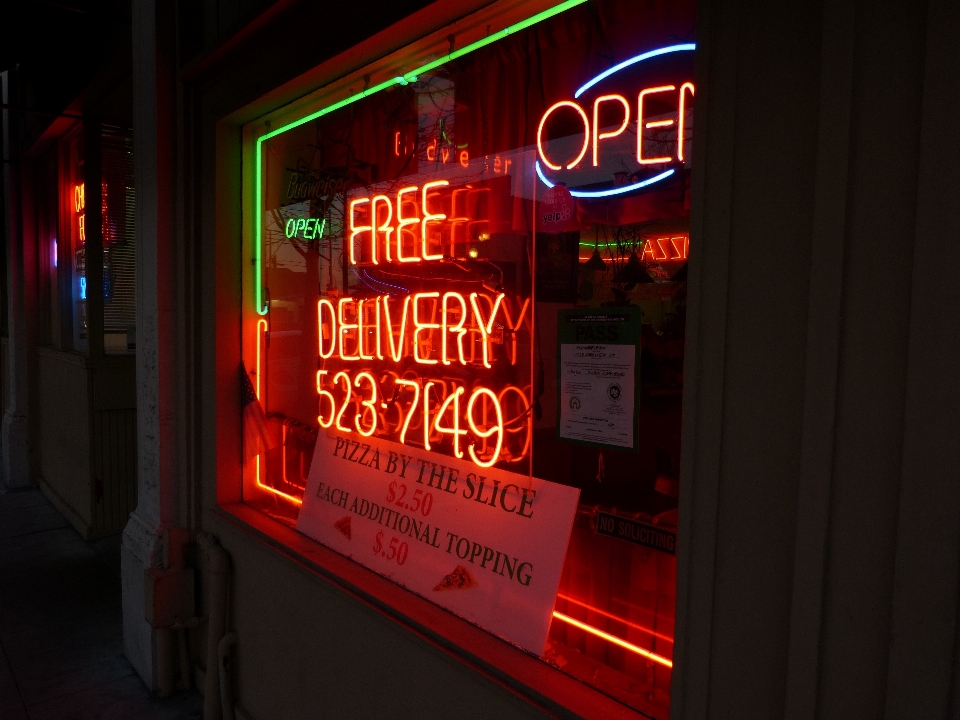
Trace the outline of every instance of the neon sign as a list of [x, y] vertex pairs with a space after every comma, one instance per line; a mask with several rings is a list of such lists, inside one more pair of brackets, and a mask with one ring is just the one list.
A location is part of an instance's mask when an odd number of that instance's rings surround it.
[[350, 265], [379, 265], [383, 263], [407, 263], [434, 262], [458, 256], [477, 257], [470, 252], [471, 243], [489, 239], [489, 218], [468, 214], [466, 208], [478, 206], [480, 197], [489, 195], [491, 188], [466, 186], [451, 188], [448, 180], [435, 180], [418, 185], [408, 185], [388, 194], [355, 197], [349, 201], [346, 216], [348, 253]]
[[87, 297], [87, 291], [85, 273], [85, 259], [84, 255], [85, 239], [85, 182], [74, 185], [73, 204], [77, 220], [77, 237], [79, 245], [75, 252], [75, 267], [78, 278], [78, 284], [77, 291], [79, 300], [85, 301]]
[[[428, 162], [439, 162], [446, 165], [454, 156], [462, 168], [469, 168], [469, 152], [466, 150], [459, 150], [455, 148], [444, 147], [439, 145], [438, 141], [435, 137], [426, 147], [426, 155]], [[396, 133], [397, 147], [399, 147], [399, 133]]]
[[[692, 81], [645, 86], [629, 97], [619, 93], [600, 94], [586, 107], [577, 102], [586, 92], [622, 70], [649, 59], [670, 54], [693, 51], [696, 44], [690, 43], [665, 47], [633, 57], [596, 76], [578, 89], [573, 100], [561, 100], [550, 106], [541, 117], [536, 134], [537, 157], [535, 171], [542, 182], [550, 189], [557, 184], [547, 176], [544, 169], [557, 173], [584, 169], [584, 163], [589, 163], [588, 168], [600, 168], [604, 146], [611, 146], [620, 161], [624, 158], [623, 144], [614, 142], [626, 133], [631, 126], [635, 128], [634, 159], [639, 169], [686, 162], [684, 146], [688, 140], [689, 108], [696, 89]], [[599, 190], [571, 189], [570, 195], [581, 198], [597, 198], [618, 195], [655, 184], [673, 175], [676, 169], [670, 168], [628, 185]], [[563, 117], [578, 128], [575, 135], [561, 149], [548, 151], [545, 131], [552, 120]], [[676, 148], [669, 154], [650, 154], [650, 140], [644, 131], [665, 130], [676, 127], [676, 137], [669, 144]], [[677, 108], [674, 118], [651, 112], [651, 105], [666, 104]], [[609, 108], [617, 118], [613, 126], [602, 127], [601, 114]], [[658, 140], [655, 144], [663, 151], [664, 141]]]
[[645, 239], [640, 255], [641, 263], [646, 264], [650, 262], [658, 263], [683, 262], [687, 261], [689, 250], [689, 235], [649, 238]]
[[74, 188], [74, 206], [78, 222], [78, 237], [81, 243], [85, 241], [85, 183], [79, 183]]
[[289, 239], [302, 237], [303, 239], [310, 240], [322, 238], [326, 224], [326, 218], [289, 218], [285, 224], [285, 237]]
[[[336, 371], [321, 367], [316, 374], [316, 388], [319, 399], [318, 425], [361, 436], [392, 435], [402, 444], [415, 444], [429, 451], [448, 440], [454, 457], [468, 457], [479, 467], [490, 467], [500, 461], [515, 462], [527, 456], [531, 439], [528, 424], [515, 422], [526, 417], [529, 405], [526, 392], [508, 382], [498, 393], [474, 374], [494, 370], [492, 346], [497, 340], [507, 345], [504, 360], [512, 366], [517, 362], [516, 334], [527, 318], [529, 299], [516, 312], [505, 293], [434, 291], [395, 296], [320, 298], [317, 305], [319, 359], [345, 363]], [[424, 378], [415, 368], [448, 373], [457, 367], [472, 370], [469, 380], [448, 376]], [[373, 370], [374, 365], [387, 366], [381, 371]], [[510, 342], [503, 337], [509, 330]]]
[[[362, 132], [352, 139], [380, 171], [357, 171], [336, 193], [324, 193], [323, 220], [287, 219], [282, 194], [307, 194], [289, 179], [293, 152], [302, 145], [256, 142], [256, 160], [271, 171], [258, 176], [256, 219], [268, 208], [274, 217], [255, 224], [256, 257], [248, 276], [249, 251], [244, 250], [244, 298], [271, 319], [257, 322], [257, 391], [261, 386], [260, 357], [273, 344], [269, 389], [272, 428], [284, 416], [282, 449], [257, 458], [257, 486], [299, 505], [311, 453], [292, 442], [288, 478], [287, 419], [301, 420], [336, 432], [319, 434], [359, 466], [372, 461], [374, 443], [386, 438], [409, 447], [388, 446], [398, 453], [422, 450], [427, 470], [459, 462], [472, 464], [476, 475], [490, 475], [481, 468], [531, 456], [534, 404], [541, 370], [531, 327], [517, 335], [525, 311], [532, 319], [533, 262], [543, 267], [528, 238], [544, 187], [566, 182], [578, 198], [617, 195], [669, 179], [690, 154], [683, 142], [696, 89], [682, 77], [656, 77], [635, 85], [603, 83], [610, 70], [545, 119], [538, 148], [531, 147], [539, 116], [522, 115], [523, 141], [489, 146], [471, 135], [470, 154], [446, 137], [409, 136], [418, 126], [363, 121]], [[603, 640], [629, 652], [670, 668], [670, 653], [655, 655], [642, 647], [649, 643], [607, 627], [616, 616], [593, 618], [595, 628], [574, 620], [585, 616], [560, 606], [555, 619]], [[516, 173], [509, 180], [513, 206], [498, 206], [486, 217], [457, 199], [502, 169], [506, 172], [513, 161]], [[686, 237], [643, 238], [631, 227], [633, 254], [644, 263], [669, 263], [687, 257]], [[616, 150], [628, 143], [642, 174], [622, 173], [616, 184], [569, 183], [567, 171], [609, 169]], [[563, 113], [580, 122], [573, 148], [553, 144], [550, 124]], [[278, 231], [282, 228], [287, 239], [331, 238], [297, 258]], [[642, 132], [674, 138], [673, 149], [636, 141]], [[409, 566], [417, 552], [402, 543], [394, 564]], [[615, 222], [632, 223], [645, 208], [625, 206]], [[583, 214], [568, 225], [573, 232], [600, 215]], [[660, 108], [667, 98], [684, 107], [665, 117]], [[249, 356], [252, 322], [245, 316], [245, 357]], [[327, 462], [317, 462], [325, 479], [339, 475]], [[504, 373], [504, 363], [519, 356], [524, 366]], [[346, 524], [326, 524], [349, 539], [349, 515]], [[683, 223], [657, 224], [659, 232], [676, 232]], [[473, 232], [477, 222], [490, 222], [489, 232]], [[538, 151], [535, 178], [528, 159]], [[408, 73], [395, 83], [418, 82]], [[393, 547], [390, 536], [384, 538], [383, 553]], [[260, 482], [261, 462], [269, 477]], [[320, 497], [311, 490], [306, 505]], [[527, 255], [514, 251], [527, 242]], [[355, 516], [353, 542], [359, 547]], [[408, 166], [392, 158], [412, 158]], [[338, 167], [326, 157], [323, 167]], [[376, 74], [370, 92], [378, 92]]]
[[262, 135], [256, 139], [254, 176], [259, 179], [254, 185], [254, 220], [256, 253], [254, 258], [255, 272], [255, 292], [256, 310], [259, 315], [265, 315], [269, 312], [263, 296], [262, 267], [263, 245], [263, 143], [288, 131], [389, 88], [416, 82], [419, 75], [427, 73], [443, 65], [555, 16], [586, 2], [588, 0], [566, 0], [526, 19], [496, 32], [491, 33], [481, 39], [436, 58], [404, 74], [388, 79], [314, 112]]

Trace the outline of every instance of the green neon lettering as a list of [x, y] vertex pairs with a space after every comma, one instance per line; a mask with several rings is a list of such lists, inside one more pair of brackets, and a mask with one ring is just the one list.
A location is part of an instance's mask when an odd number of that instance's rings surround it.
[[287, 220], [285, 228], [285, 234], [287, 238], [291, 238], [295, 235], [296, 231], [295, 227], [296, 221], [293, 217]]
[[306, 222], [306, 226], [304, 234], [304, 238], [310, 240], [314, 239], [316, 235], [316, 228], [317, 218], [309, 218]]

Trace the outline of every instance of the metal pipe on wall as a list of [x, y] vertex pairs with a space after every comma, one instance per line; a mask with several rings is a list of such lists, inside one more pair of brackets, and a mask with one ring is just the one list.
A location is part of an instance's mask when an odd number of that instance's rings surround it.
[[220, 662], [220, 643], [224, 636], [226, 628], [227, 599], [230, 565], [230, 557], [220, 545], [216, 537], [208, 533], [199, 533], [197, 542], [205, 551], [207, 562], [207, 594], [208, 624], [206, 671], [204, 681], [204, 720], [220, 720], [223, 715], [220, 681], [221, 674], [218, 670]]
[[235, 720], [232, 686], [230, 671], [230, 648], [237, 642], [237, 636], [235, 632], [228, 632], [220, 641], [218, 645], [218, 663], [220, 687], [220, 694], [223, 720]]

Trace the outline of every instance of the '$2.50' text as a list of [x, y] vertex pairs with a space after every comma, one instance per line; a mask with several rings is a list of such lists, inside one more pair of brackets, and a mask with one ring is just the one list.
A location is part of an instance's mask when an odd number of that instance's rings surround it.
[[[424, 517], [429, 515], [433, 502], [432, 494], [428, 492], [424, 494], [422, 490], [418, 489], [412, 494], [411, 502], [404, 502], [404, 498], [407, 493], [407, 488], [405, 484], [394, 482], [390, 482], [387, 500], [388, 503], [393, 503], [396, 498], [395, 505], [404, 509], [415, 512], [419, 510]], [[399, 499], [397, 494], [399, 491]]]
[[402, 566], [406, 561], [408, 552], [408, 545], [394, 537], [391, 537], [389, 543], [385, 548], [383, 544], [384, 536], [383, 531], [378, 531], [376, 535], [373, 552], [380, 555], [388, 560], [395, 560], [397, 564]]

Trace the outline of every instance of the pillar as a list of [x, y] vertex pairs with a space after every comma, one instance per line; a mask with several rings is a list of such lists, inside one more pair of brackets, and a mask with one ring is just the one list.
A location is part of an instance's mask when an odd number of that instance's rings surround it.
[[[32, 238], [32, 215], [23, 205], [33, 201], [29, 193], [20, 193], [28, 173], [20, 158], [20, 125], [17, 111], [4, 110], [3, 115], [3, 174], [7, 288], [6, 307], [8, 326], [8, 405], [3, 417], [0, 438], [2, 449], [2, 476], [0, 486], [10, 489], [30, 486], [33, 482], [34, 463], [30, 428], [31, 422], [30, 403], [35, 394], [30, 391], [36, 384], [36, 335], [37, 287], [36, 248]], [[3, 73], [2, 98], [5, 105], [20, 105], [16, 69]]]
[[174, 265], [172, 248], [174, 205], [172, 198], [174, 102], [172, 56], [172, 10], [156, 0], [141, 0], [133, 3], [133, 54], [134, 152], [136, 192], [137, 292], [137, 398], [138, 504], [124, 531], [121, 551], [124, 645], [126, 655], [149, 688], [157, 689], [157, 631], [145, 618], [145, 572], [163, 570], [170, 557], [180, 552], [165, 546], [166, 538], [182, 536], [170, 531], [178, 525], [177, 447], [174, 429], [176, 406], [173, 372], [175, 356]]

